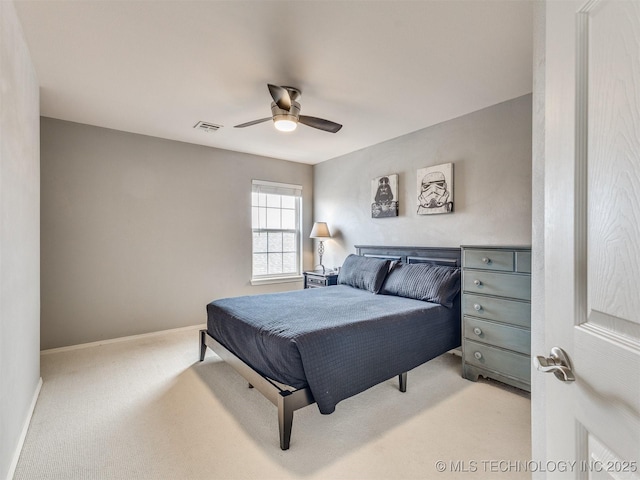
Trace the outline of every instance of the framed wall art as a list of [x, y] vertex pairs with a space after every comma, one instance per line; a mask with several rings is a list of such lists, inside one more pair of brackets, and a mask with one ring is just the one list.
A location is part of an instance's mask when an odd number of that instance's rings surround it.
[[439, 165], [418, 169], [417, 174], [417, 213], [420, 215], [447, 213], [453, 212], [454, 197], [453, 182], [453, 162]]
[[372, 218], [376, 218], [393, 217], [398, 216], [399, 209], [398, 194], [398, 174], [393, 174], [374, 178], [371, 182], [371, 214]]

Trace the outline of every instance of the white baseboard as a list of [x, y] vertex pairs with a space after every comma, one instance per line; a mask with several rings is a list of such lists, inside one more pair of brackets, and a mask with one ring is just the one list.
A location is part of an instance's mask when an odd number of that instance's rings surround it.
[[24, 443], [37, 401], [43, 382], [42, 377], [40, 377], [30, 405], [27, 417], [24, 422], [22, 431], [8, 472], [7, 480], [12, 480], [13, 478]]
[[134, 340], [147, 337], [151, 337], [165, 334], [173, 332], [192, 330], [206, 328], [206, 324], [198, 324], [200, 325], [195, 325], [147, 333], [109, 339], [93, 342], [55, 348], [43, 350], [40, 351], [41, 355], [45, 355], [62, 352], [80, 349], [97, 346]]

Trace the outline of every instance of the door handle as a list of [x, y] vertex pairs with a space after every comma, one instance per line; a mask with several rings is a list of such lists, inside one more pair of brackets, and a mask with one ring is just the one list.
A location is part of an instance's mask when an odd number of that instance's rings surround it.
[[536, 356], [534, 360], [535, 365], [538, 370], [545, 373], [552, 372], [560, 380], [564, 382], [570, 382], [575, 381], [575, 377], [573, 373], [569, 359], [566, 353], [560, 347], [552, 347], [551, 352], [549, 357]]

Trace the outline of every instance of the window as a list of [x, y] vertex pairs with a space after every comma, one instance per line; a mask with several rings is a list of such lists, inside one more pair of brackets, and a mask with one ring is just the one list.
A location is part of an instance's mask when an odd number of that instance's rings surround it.
[[252, 186], [252, 283], [257, 283], [290, 279], [299, 279], [302, 264], [301, 253], [301, 200], [302, 186], [254, 180]]

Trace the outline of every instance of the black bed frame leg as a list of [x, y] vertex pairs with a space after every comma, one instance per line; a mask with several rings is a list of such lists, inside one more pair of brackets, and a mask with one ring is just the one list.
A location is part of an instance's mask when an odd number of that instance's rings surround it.
[[399, 390], [402, 392], [406, 392], [407, 386], [407, 372], [405, 372], [399, 375]]
[[205, 340], [206, 330], [200, 330], [200, 359], [201, 363], [204, 360], [207, 347]]
[[292, 427], [294, 409], [287, 405], [286, 398], [283, 391], [278, 399], [278, 418], [280, 438], [280, 448], [283, 450], [289, 450], [290, 442]]

